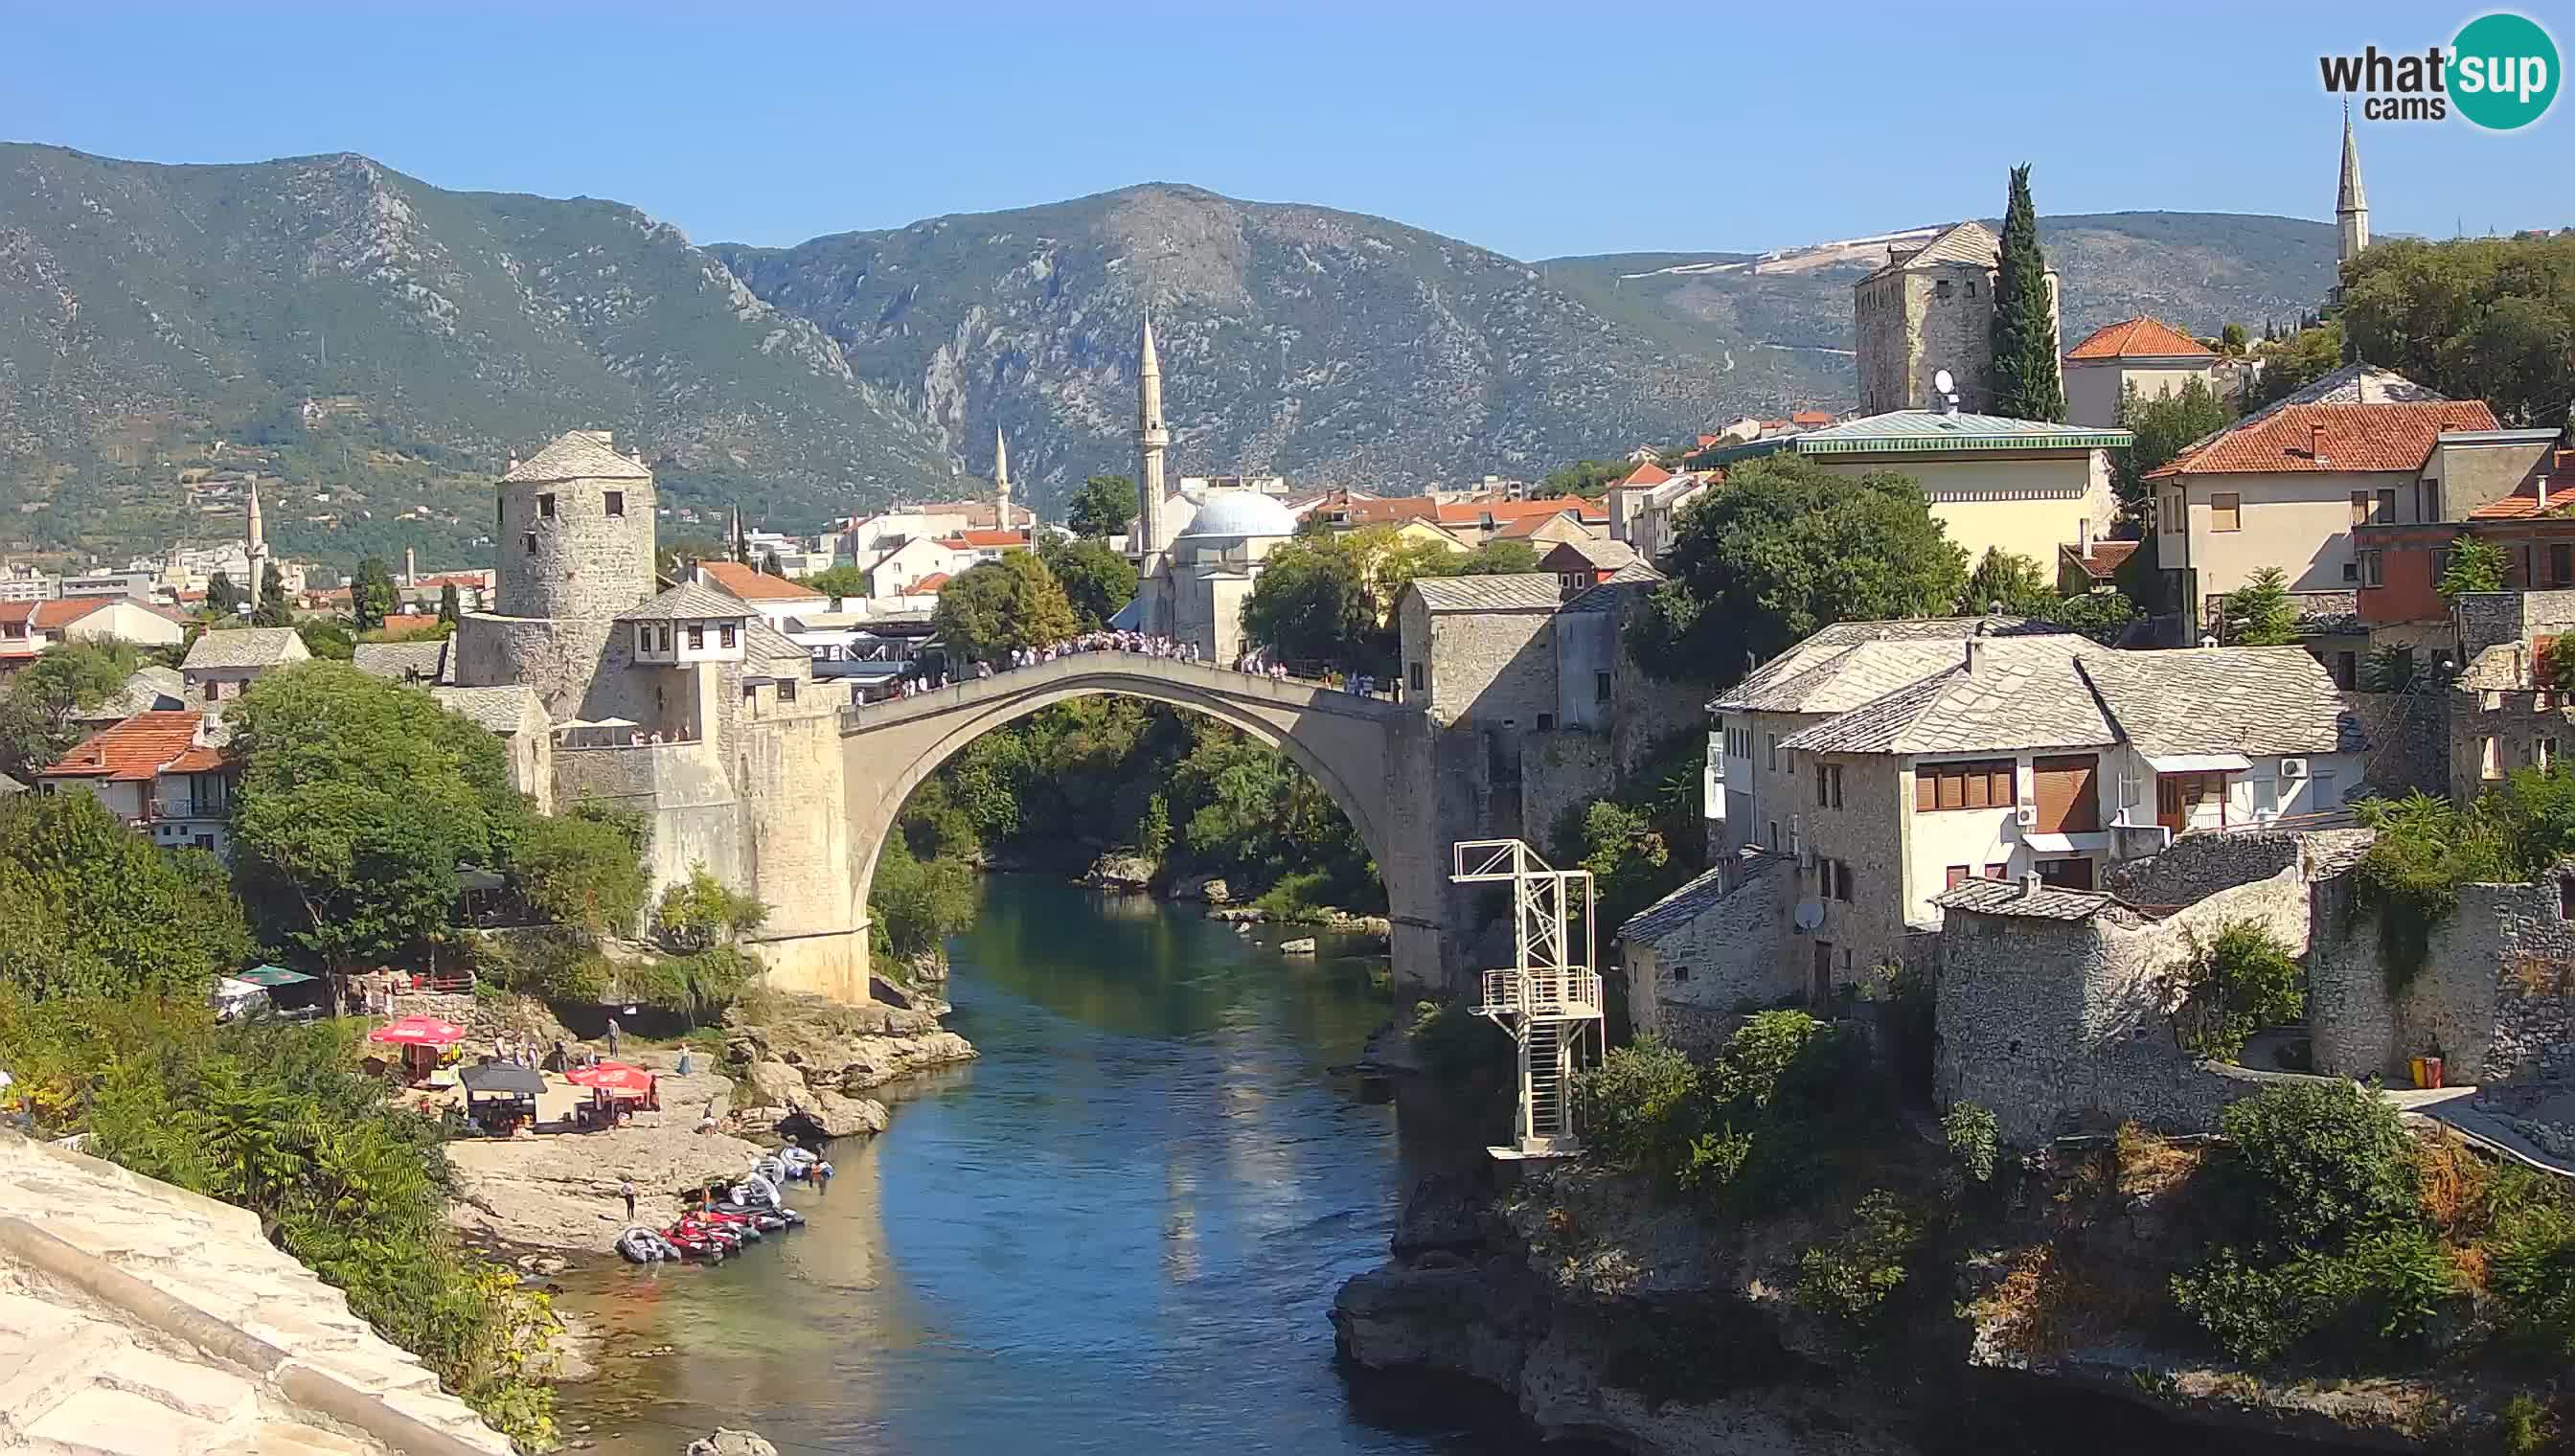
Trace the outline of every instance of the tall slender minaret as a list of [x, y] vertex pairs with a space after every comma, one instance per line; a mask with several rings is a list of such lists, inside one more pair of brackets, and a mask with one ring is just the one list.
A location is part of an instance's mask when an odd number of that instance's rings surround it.
[[261, 505], [255, 475], [247, 478], [246, 563], [249, 579], [245, 595], [252, 611], [256, 613], [261, 605], [261, 595], [269, 557], [265, 539]]
[[1139, 471], [1138, 475], [1139, 509], [1137, 529], [1143, 575], [1152, 578], [1168, 543], [1163, 534], [1165, 495], [1165, 454], [1170, 438], [1163, 411], [1161, 370], [1149, 314], [1143, 325], [1140, 377]]
[[2370, 242], [2368, 211], [2349, 108], [2346, 102], [2343, 130], [2337, 210], [2339, 236], [2338, 265], [2346, 271]]
[[1008, 474], [1007, 443], [1003, 431], [996, 429], [995, 488], [997, 528], [1005, 532], [1011, 530], [1012, 515], [1010, 501], [1011, 488]]

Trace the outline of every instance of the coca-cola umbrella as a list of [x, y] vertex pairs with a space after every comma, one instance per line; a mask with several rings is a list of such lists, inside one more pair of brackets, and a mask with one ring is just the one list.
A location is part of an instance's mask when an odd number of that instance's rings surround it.
[[566, 1080], [574, 1084], [608, 1091], [616, 1095], [641, 1098], [650, 1094], [655, 1075], [644, 1069], [618, 1062], [605, 1061], [594, 1064], [576, 1067], [564, 1073]]
[[424, 1015], [412, 1015], [401, 1018], [371, 1032], [368, 1039], [378, 1042], [403, 1045], [446, 1046], [463, 1039], [466, 1033], [463, 1028], [451, 1022]]

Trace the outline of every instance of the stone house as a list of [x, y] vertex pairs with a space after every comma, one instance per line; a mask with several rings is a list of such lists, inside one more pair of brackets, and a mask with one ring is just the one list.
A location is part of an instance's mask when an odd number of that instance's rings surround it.
[[1636, 1034], [1652, 1034], [1696, 1057], [1711, 1054], [1724, 1042], [1736, 1012], [1797, 994], [1780, 974], [1797, 886], [1794, 859], [1755, 846], [1721, 856], [1713, 866], [1630, 918], [1618, 929], [1630, 1024]]
[[2376, 647], [2403, 646], [2423, 655], [2454, 650], [2450, 607], [2437, 590], [2451, 551], [2462, 540], [2482, 541], [2503, 551], [2506, 589], [2539, 591], [2575, 588], [2575, 450], [2558, 449], [2560, 431], [2542, 430], [2442, 431], [2435, 445], [2435, 462], [2425, 473], [2439, 482], [2438, 501], [2443, 519], [2418, 522], [2384, 521], [2354, 526], [2353, 536], [2365, 584], [2356, 589], [2355, 609]]
[[2189, 381], [2196, 379], [2216, 392], [2219, 357], [2191, 337], [2151, 317], [2141, 316], [2102, 326], [2065, 353], [2061, 367], [2068, 422], [2109, 428], [2119, 425], [2119, 408], [2126, 391], [2133, 386], [2140, 401], [2180, 395]]
[[296, 630], [289, 628], [253, 628], [211, 630], [202, 634], [183, 660], [180, 670], [186, 693], [192, 702], [208, 705], [237, 699], [250, 684], [268, 672], [310, 660], [311, 655]]
[[1823, 999], [1882, 964], [1905, 964], [1941, 921], [1942, 894], [1971, 879], [2016, 880], [2032, 874], [2052, 888], [2093, 891], [2113, 862], [2156, 852], [2176, 836], [2337, 808], [2360, 789], [2368, 738], [2320, 664], [2294, 647], [2123, 654], [2070, 635], [2027, 632], [2028, 623], [1966, 619], [1829, 628], [1710, 705], [1713, 761], [1724, 763], [1725, 845], [1754, 844], [1793, 860], [1794, 900], [1767, 993]]
[[[2453, 480], [2452, 466], [2468, 449], [2443, 446], [2444, 436], [2495, 431], [2498, 423], [2484, 403], [2449, 401], [2396, 375], [2354, 364], [2188, 448], [2151, 474], [2158, 562], [2177, 600], [2204, 624], [2218, 622], [2221, 600], [2265, 568], [2280, 567], [2293, 594], [2328, 597], [2384, 586], [2384, 556], [2360, 549], [2363, 527], [2444, 522], [2469, 507], [2468, 480]], [[2501, 474], [2481, 455], [2469, 477], [2482, 483]]]
[[85, 791], [95, 796], [113, 813], [163, 847], [197, 847], [224, 854], [230, 847], [229, 817], [240, 766], [223, 749], [228, 735], [211, 714], [184, 710], [139, 713], [84, 739], [56, 762], [36, 772], [34, 788], [40, 792]]
[[1589, 588], [1605, 584], [1619, 572], [1639, 563], [1638, 554], [1622, 542], [1585, 535], [1556, 544], [1543, 552], [1538, 561], [1539, 571], [1554, 576], [1567, 599]]
[[2575, 702], [2570, 702], [2570, 685], [2558, 682], [2548, 667], [2556, 643], [2575, 630], [2575, 590], [2463, 594], [2455, 600], [2452, 615], [2465, 663], [2447, 685], [2447, 793], [2466, 803], [2519, 767], [2549, 767], [2566, 747], [2575, 747]]

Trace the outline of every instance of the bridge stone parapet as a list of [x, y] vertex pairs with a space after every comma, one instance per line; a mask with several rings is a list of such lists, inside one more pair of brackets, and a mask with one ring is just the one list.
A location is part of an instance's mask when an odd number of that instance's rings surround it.
[[978, 736], [1056, 703], [1101, 693], [1130, 696], [1209, 716], [1279, 749], [1321, 785], [1354, 826], [1376, 863], [1388, 894], [1393, 972], [1399, 989], [1419, 994], [1455, 985], [1463, 961], [1449, 927], [1460, 922], [1457, 896], [1444, 878], [1445, 845], [1474, 826], [1454, 805], [1472, 803], [1448, 784], [1435, 728], [1418, 709], [1292, 680], [1285, 681], [1130, 652], [1077, 653], [903, 699], [844, 711], [840, 720], [853, 877], [864, 895], [883, 845], [911, 794], [941, 764]]

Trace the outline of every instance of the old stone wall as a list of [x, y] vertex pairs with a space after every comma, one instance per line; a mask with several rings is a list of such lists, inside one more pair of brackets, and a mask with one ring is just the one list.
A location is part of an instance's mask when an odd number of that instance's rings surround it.
[[2345, 707], [2361, 725], [2372, 745], [2363, 771], [2367, 792], [2396, 798], [2417, 790], [2440, 796], [2451, 789], [2453, 756], [2450, 695], [2442, 692], [2378, 693], [2351, 691], [2341, 694]]
[[2294, 833], [2253, 831], [2188, 834], [2177, 838], [2159, 854], [2112, 863], [2103, 876], [2101, 887], [2134, 904], [2154, 906], [2187, 905], [2223, 889], [2270, 877], [2301, 862], [2299, 839]]
[[1799, 994], [1801, 983], [1782, 971], [1789, 907], [1795, 892], [1794, 865], [1782, 862], [1767, 865], [1680, 927], [1648, 944], [1627, 943], [1623, 950], [1632, 1025], [1639, 1033], [1651, 1032], [1697, 1056], [1713, 1050], [1731, 1030], [1731, 1016]]
[[750, 888], [740, 851], [743, 836], [739, 797], [714, 744], [701, 740], [635, 746], [559, 748], [555, 754], [555, 792], [558, 803], [574, 804], [590, 797], [610, 806], [647, 811], [653, 821], [649, 855], [655, 891], [687, 878], [700, 862], [727, 885]]
[[459, 687], [523, 685], [536, 692], [552, 722], [609, 717], [639, 718], [625, 698], [621, 659], [612, 658], [612, 649], [625, 641], [608, 619], [561, 620], [499, 617], [487, 614], [467, 614], [460, 622], [454, 637], [454, 671]]
[[2536, 883], [2461, 885], [2457, 912], [2434, 928], [2424, 965], [2401, 989], [2391, 986], [2374, 914], [2356, 912], [2347, 876], [2318, 884], [2309, 975], [2309, 1018], [2317, 1070], [2402, 1080], [2414, 1055], [2443, 1056], [2445, 1079], [2454, 1083], [2519, 1081], [2575, 1075], [2575, 924], [2562, 917], [2559, 878], [2554, 874]]
[[2460, 664], [2472, 662], [2485, 648], [2518, 642], [2528, 647], [2537, 636], [2554, 636], [2575, 628], [2575, 590], [2462, 594], [2451, 603], [2459, 625]]
[[2522, 767], [2541, 766], [2575, 747], [2575, 703], [2562, 691], [2453, 689], [2450, 693], [2419, 695], [2444, 700], [2447, 707], [2447, 780], [2431, 789], [2464, 801], [2475, 798], [2487, 785]]
[[2223, 889], [2161, 921], [2112, 909], [2081, 920], [1952, 911], [1945, 918], [1935, 1004], [1937, 1085], [1944, 1101], [1972, 1101], [1995, 1112], [2008, 1139], [2026, 1143], [2069, 1131], [2130, 1121], [2169, 1131], [2205, 1130], [2225, 1105], [2284, 1076], [2199, 1062], [2179, 1047], [2168, 1019], [2182, 996], [2181, 976], [2200, 944], [2237, 920], [2255, 920], [2292, 945], [2304, 942], [2309, 908], [2308, 884], [2294, 863], [2267, 878]]
[[[1909, 794], [1901, 759], [1893, 754], [1802, 756], [1805, 773], [1776, 780], [1797, 794], [1789, 809], [1794, 832], [1818, 862], [1814, 870], [1801, 872], [1800, 898], [1813, 900], [1823, 909], [1822, 923], [1809, 935], [1796, 937], [1783, 951], [1794, 962], [1782, 968], [1802, 985], [1813, 979], [1817, 943], [1829, 947], [1828, 976], [1835, 988], [1863, 979], [1877, 965], [1901, 962], [1906, 937], [1904, 879], [1907, 821], [1901, 809]], [[1840, 802], [1817, 803], [1815, 768], [1841, 769]], [[1849, 899], [1840, 898], [1841, 866], [1849, 870]], [[1836, 871], [1827, 876], [1824, 861], [1831, 861]]]
[[1472, 725], [1489, 728], [1508, 723], [1523, 732], [1535, 730], [1538, 714], [1554, 715], [1556, 698], [1551, 610], [1518, 612], [1449, 613], [1429, 616], [1430, 711], [1454, 728]]
[[1608, 736], [1586, 730], [1557, 730], [1534, 734], [1523, 740], [1520, 758], [1519, 819], [1541, 853], [1553, 857], [1565, 856], [1576, 846], [1561, 833], [1593, 802], [1617, 790], [1619, 775]]
[[[771, 907], [768, 921], [748, 940], [772, 965], [770, 984], [850, 1000], [866, 999], [865, 960], [852, 946], [829, 943], [863, 939], [865, 919], [849, 868], [851, 857], [847, 817], [841, 812], [843, 764], [837, 715], [829, 710], [789, 715], [773, 708], [771, 716], [746, 723], [733, 749], [743, 805], [741, 862], [753, 893]], [[814, 977], [857, 976], [855, 983], [815, 983]]]

